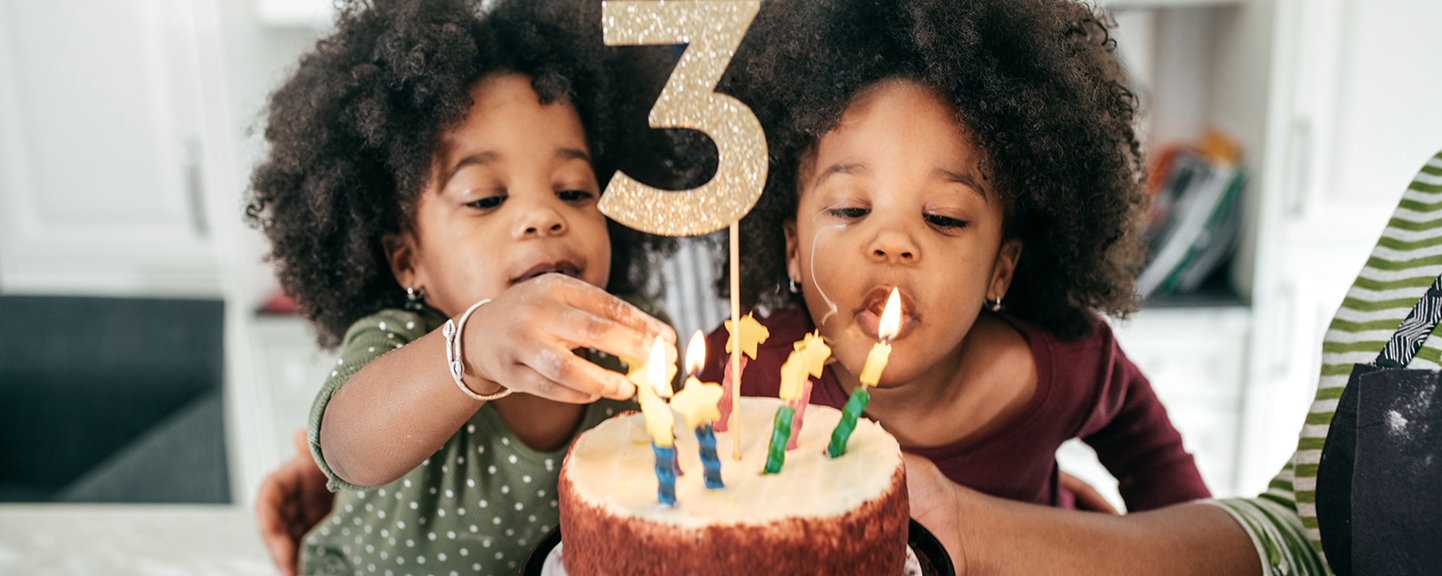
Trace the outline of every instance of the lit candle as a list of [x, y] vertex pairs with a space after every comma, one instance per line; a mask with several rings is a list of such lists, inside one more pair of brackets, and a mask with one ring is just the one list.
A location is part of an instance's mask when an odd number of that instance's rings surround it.
[[878, 324], [878, 335], [881, 341], [874, 345], [869, 353], [859, 378], [860, 382], [842, 409], [842, 417], [833, 432], [827, 450], [827, 455], [833, 458], [843, 455], [846, 451], [846, 445], [860, 415], [869, 402], [868, 387], [876, 386], [887, 363], [891, 350], [890, 341], [896, 334], [899, 328], [901, 310], [898, 291], [893, 287]]
[[704, 364], [705, 356], [705, 344], [700, 331], [696, 331], [688, 346], [686, 358], [687, 378], [683, 388], [671, 401], [671, 406], [682, 413], [688, 427], [693, 428], [697, 437], [704, 471], [705, 486], [709, 489], [725, 488], [720, 473], [720, 463], [716, 449], [716, 440], [711, 422], [721, 417], [717, 405], [724, 392], [719, 384], [702, 382], [695, 376]]
[[[740, 328], [739, 333], [733, 327], [732, 320], [726, 320], [724, 324], [729, 334], [726, 347], [726, 351], [734, 356], [740, 354], [737, 370], [740, 373], [744, 373], [749, 358], [755, 359], [759, 344], [764, 343], [769, 336], [769, 330], [754, 318], [753, 314], [749, 313], [738, 320]], [[714, 423], [714, 431], [719, 432], [727, 432], [730, 426], [730, 418], [734, 404], [739, 396], [739, 388], [732, 383], [741, 381], [739, 378], [733, 378], [732, 362], [727, 362], [722, 381], [723, 394], [718, 407], [720, 414]], [[739, 353], [733, 343], [738, 339], [740, 343]]]
[[670, 408], [662, 397], [669, 389], [666, 383], [666, 358], [665, 347], [661, 338], [657, 337], [654, 341], [649, 361], [645, 364], [646, 384], [637, 387], [648, 434], [652, 439], [652, 446], [655, 457], [655, 471], [658, 481], [658, 500], [662, 505], [676, 506], [675, 489], [676, 465], [673, 428], [674, 418]]
[[798, 397], [792, 403], [796, 411], [791, 428], [790, 438], [787, 443], [786, 450], [794, 450], [797, 446], [798, 439], [811, 394], [813, 384], [811, 378], [817, 378], [821, 376], [826, 361], [830, 355], [830, 347], [826, 345], [818, 332], [815, 331], [806, 335], [803, 340], [794, 344], [795, 352], [799, 354], [804, 373], [801, 377], [804, 383]]

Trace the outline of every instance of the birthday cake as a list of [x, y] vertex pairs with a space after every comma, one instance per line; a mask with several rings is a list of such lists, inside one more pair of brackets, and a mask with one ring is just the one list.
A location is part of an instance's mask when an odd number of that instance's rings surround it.
[[566, 459], [558, 482], [564, 569], [570, 576], [670, 574], [873, 574], [891, 576], [903, 573], [906, 557], [909, 510], [901, 453], [897, 441], [870, 420], [861, 419], [850, 438], [845, 455], [832, 459], [823, 453], [842, 412], [823, 406], [808, 406], [795, 450], [787, 451], [780, 473], [763, 475], [774, 415], [784, 402], [774, 398], [743, 398], [741, 402], [741, 460], [733, 459], [732, 431], [715, 434], [724, 489], [707, 490], [696, 435], [678, 420], [675, 425], [675, 452], [682, 474], [675, 478], [675, 507], [658, 504], [655, 458], [642, 413], [614, 417], [576, 439]]

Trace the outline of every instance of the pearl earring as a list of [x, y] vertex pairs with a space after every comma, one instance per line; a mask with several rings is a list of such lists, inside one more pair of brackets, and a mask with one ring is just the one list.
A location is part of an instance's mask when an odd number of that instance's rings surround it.
[[425, 296], [425, 288], [415, 288], [408, 286], [406, 289], [406, 295], [407, 301], [405, 307], [411, 310], [418, 310], [422, 308], [424, 304], [423, 300]]
[[794, 278], [789, 279], [789, 289], [791, 293], [795, 294], [801, 292], [800, 288]]

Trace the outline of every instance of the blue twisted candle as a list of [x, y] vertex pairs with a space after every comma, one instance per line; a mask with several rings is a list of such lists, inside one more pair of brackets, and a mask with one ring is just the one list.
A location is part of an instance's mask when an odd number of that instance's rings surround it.
[[725, 487], [720, 474], [721, 467], [716, 448], [716, 439], [712, 424], [708, 422], [694, 428], [700, 449], [700, 457], [703, 465], [705, 486], [709, 490], [721, 489]]
[[674, 446], [668, 447], [661, 447], [653, 442], [652, 446], [655, 457], [655, 470], [658, 480], [658, 500], [660, 504], [674, 507], [677, 503], [675, 492], [675, 479], [676, 475], [675, 450]]

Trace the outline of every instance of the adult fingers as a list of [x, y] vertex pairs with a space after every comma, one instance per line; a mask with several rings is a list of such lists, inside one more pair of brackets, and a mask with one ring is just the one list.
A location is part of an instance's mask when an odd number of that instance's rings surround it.
[[272, 561], [280, 573], [289, 576], [293, 576], [296, 571], [296, 542], [292, 537], [285, 518], [285, 489], [273, 474], [264, 481], [257, 494], [256, 512], [257, 526], [262, 540]]
[[309, 457], [311, 454], [308, 441], [307, 430], [302, 428], [295, 431], [292, 436], [292, 442], [298, 456], [302, 456]]
[[1072, 493], [1075, 498], [1078, 509], [1116, 515], [1120, 515], [1119, 511], [1108, 502], [1105, 497], [1092, 486], [1079, 478], [1062, 471], [1059, 480], [1061, 487]]

